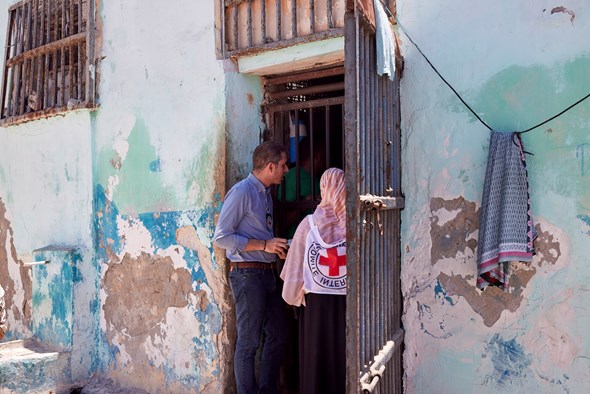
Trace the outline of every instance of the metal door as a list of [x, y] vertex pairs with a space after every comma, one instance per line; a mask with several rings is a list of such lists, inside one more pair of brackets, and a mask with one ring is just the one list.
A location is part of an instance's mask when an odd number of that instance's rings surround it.
[[347, 301], [347, 392], [402, 393], [402, 354], [403, 332], [401, 325], [400, 256], [400, 210], [403, 206], [400, 177], [399, 72], [394, 81], [376, 74], [376, 45], [374, 28], [366, 22], [355, 1], [354, 9], [346, 12], [345, 23], [345, 156], [347, 184], [347, 268], [349, 275]]

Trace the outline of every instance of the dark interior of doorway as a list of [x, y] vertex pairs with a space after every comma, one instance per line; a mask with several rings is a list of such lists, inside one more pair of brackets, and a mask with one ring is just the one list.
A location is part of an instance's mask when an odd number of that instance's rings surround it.
[[[274, 76], [265, 79], [265, 115], [268, 127], [267, 139], [277, 141], [289, 149], [289, 163], [290, 171], [281, 185], [275, 191], [274, 196], [276, 236], [291, 239], [297, 226], [320, 202], [319, 180], [326, 169], [331, 167], [344, 168], [344, 68], [341, 64], [330, 68], [320, 69], [294, 74]], [[298, 324], [296, 308], [289, 308], [290, 324], [290, 333], [280, 383], [281, 393], [298, 394]]]

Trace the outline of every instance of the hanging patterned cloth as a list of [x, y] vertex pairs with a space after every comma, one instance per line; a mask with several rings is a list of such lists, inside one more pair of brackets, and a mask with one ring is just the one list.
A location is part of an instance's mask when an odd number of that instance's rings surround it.
[[478, 272], [477, 287], [483, 288], [489, 285], [495, 285], [507, 290], [509, 285], [509, 261], [531, 262], [533, 253], [533, 241], [536, 236], [530, 210], [530, 202], [525, 155], [519, 133], [492, 131], [491, 136], [481, 209], [478, 248]]

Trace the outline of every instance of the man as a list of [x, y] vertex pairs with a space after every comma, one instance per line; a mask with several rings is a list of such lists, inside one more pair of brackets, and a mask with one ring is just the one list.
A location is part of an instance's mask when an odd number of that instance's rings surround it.
[[1, 285], [0, 288], [0, 340], [2, 340], [4, 336], [7, 329], [6, 320], [5, 306], [4, 295], [4, 291]]
[[[272, 142], [264, 142], [253, 151], [253, 170], [248, 177], [235, 185], [228, 191], [223, 204], [214, 236], [215, 245], [226, 250], [226, 255], [230, 263], [230, 284], [236, 306], [237, 340], [234, 361], [234, 371], [239, 394], [264, 393], [276, 393], [278, 376], [287, 334], [285, 308], [281, 295], [282, 291], [282, 283], [278, 276], [276, 265], [276, 257], [286, 258], [287, 244], [286, 239], [274, 238], [273, 225], [273, 203], [269, 187], [280, 184], [288, 170], [286, 150], [279, 144]], [[255, 357], [261, 341], [261, 335], [264, 331], [264, 339], [258, 385], [255, 376]]]

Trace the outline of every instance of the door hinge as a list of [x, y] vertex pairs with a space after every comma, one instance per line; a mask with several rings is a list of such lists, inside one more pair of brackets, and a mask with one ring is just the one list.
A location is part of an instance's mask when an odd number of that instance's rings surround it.
[[396, 333], [394, 339], [388, 341], [374, 358], [369, 370], [362, 375], [359, 380], [361, 391], [364, 393], [372, 393], [382, 376], [387, 364], [395, 352], [402, 344], [404, 331], [400, 328]]

